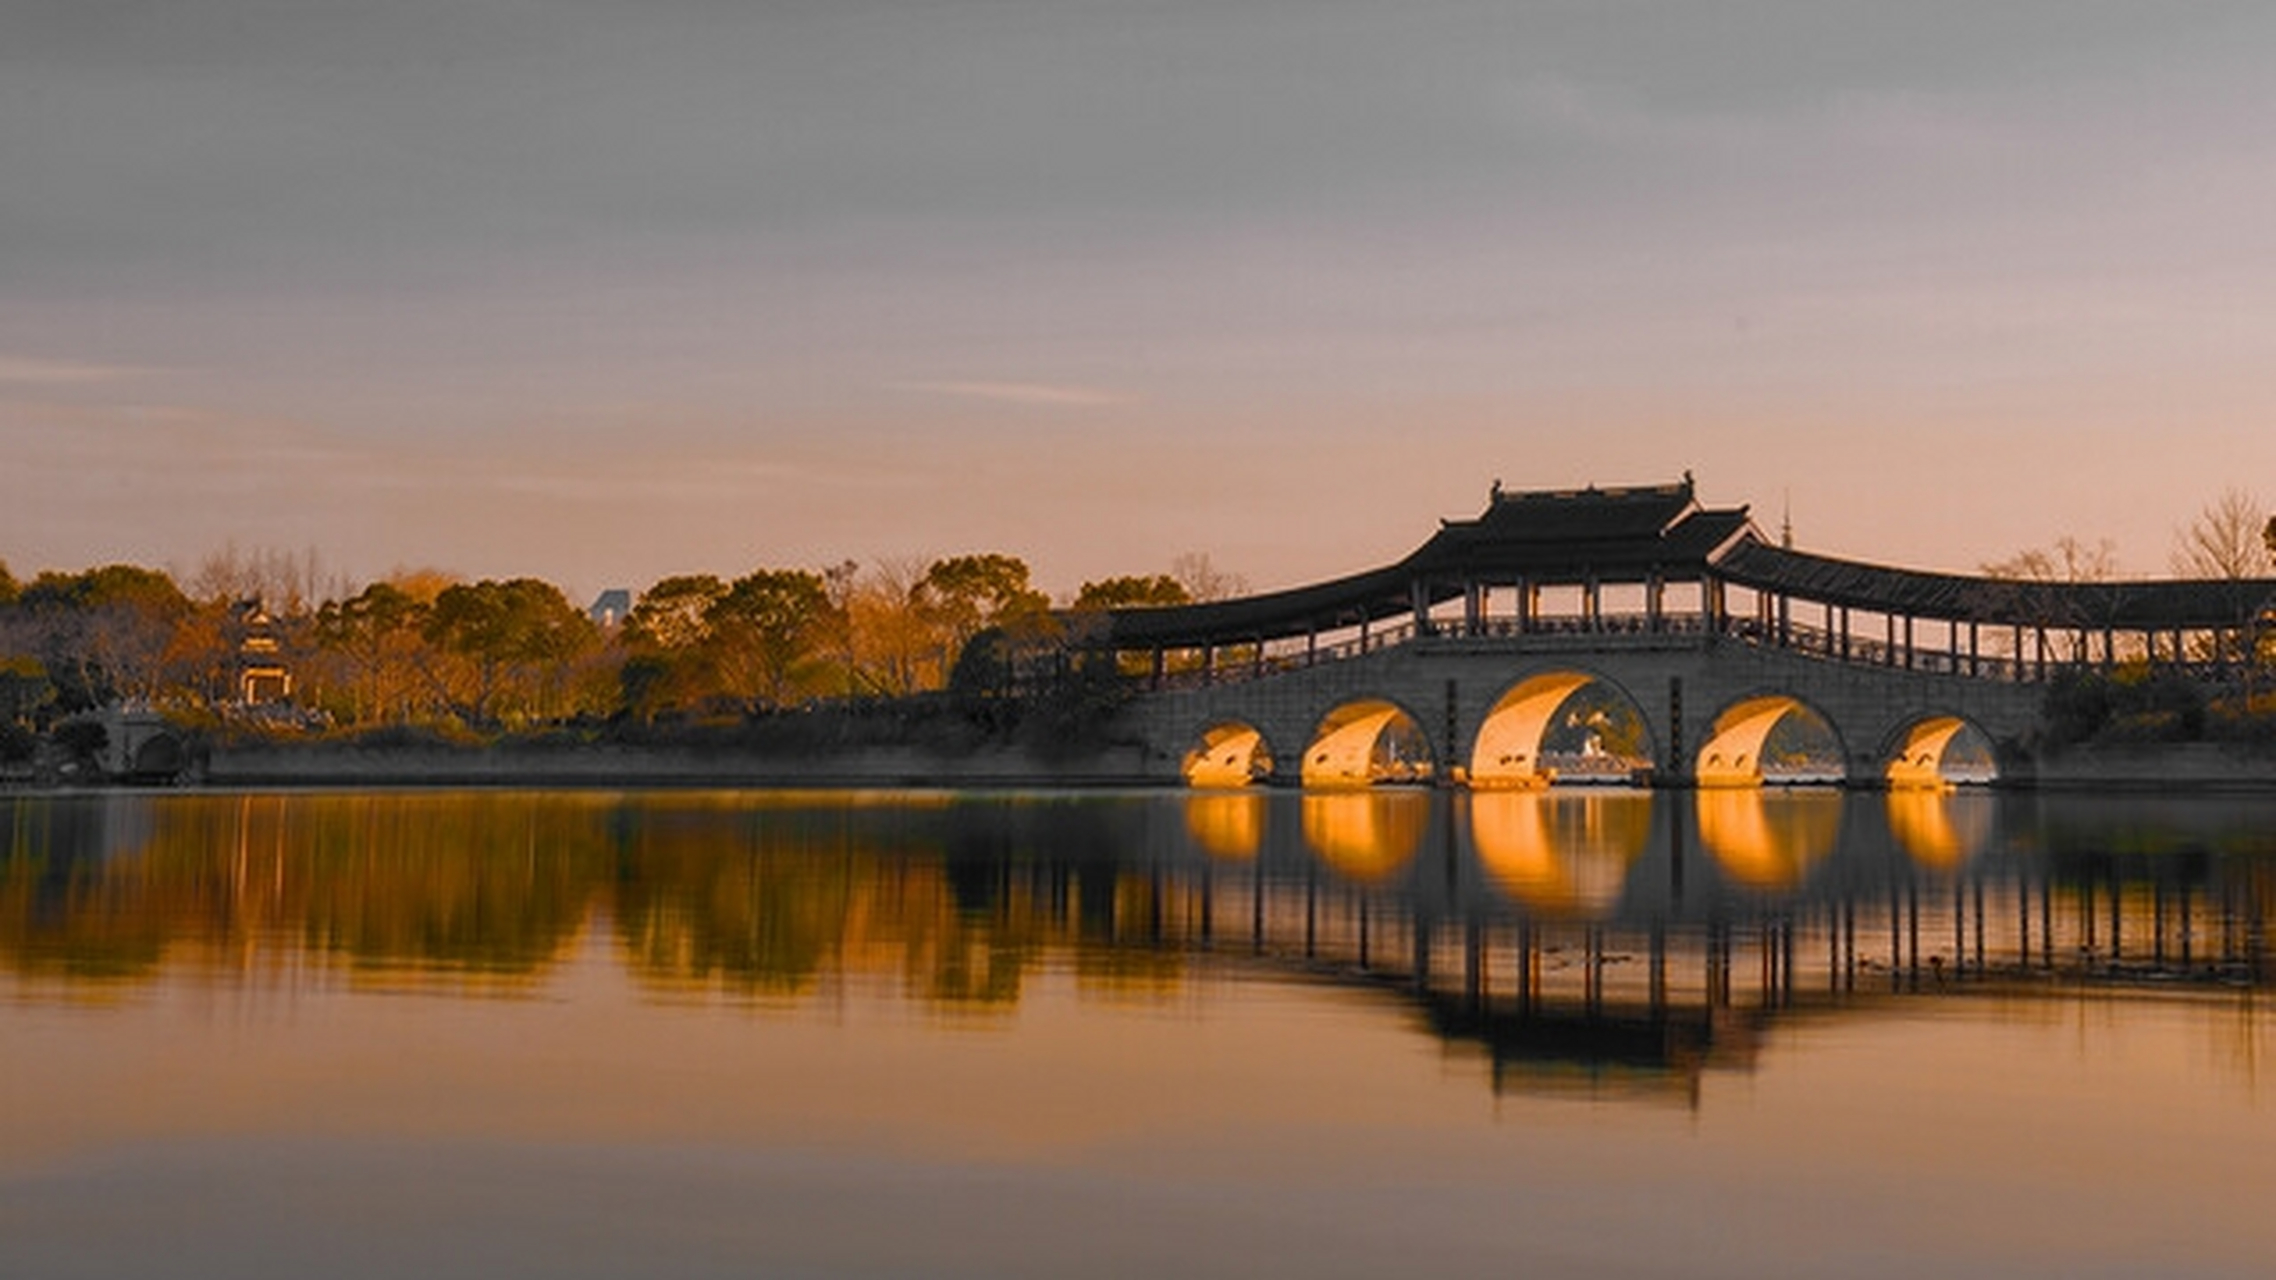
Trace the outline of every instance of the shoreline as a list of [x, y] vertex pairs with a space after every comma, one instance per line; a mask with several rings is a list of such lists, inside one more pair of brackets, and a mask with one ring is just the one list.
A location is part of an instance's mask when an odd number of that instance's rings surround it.
[[[178, 776], [75, 781], [27, 776], [0, 777], [0, 793], [62, 792], [141, 787], [197, 789], [498, 787], [1139, 789], [1187, 787], [1174, 760], [1155, 758], [1137, 744], [1050, 753], [1012, 744], [848, 747], [802, 751], [724, 745], [492, 744], [214, 744], [199, 751]], [[2145, 794], [2171, 790], [2193, 794], [2276, 793], [2276, 756], [2208, 742], [2151, 746], [2077, 748], [2034, 761], [2032, 773], [1961, 787], [2012, 792]], [[1875, 781], [1812, 784], [1859, 791], [1886, 790]], [[1645, 783], [1652, 790], [1694, 790], [1687, 783]], [[1259, 790], [1299, 790], [1295, 785], [1267, 780]]]

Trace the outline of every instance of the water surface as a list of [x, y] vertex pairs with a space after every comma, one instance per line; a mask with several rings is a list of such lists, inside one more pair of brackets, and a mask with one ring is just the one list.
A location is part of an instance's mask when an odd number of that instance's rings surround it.
[[433, 792], [13, 797], [0, 813], [0, 1274], [49, 1276], [1186, 1275], [1372, 1275], [1441, 1265], [1549, 1275], [2259, 1275], [2276, 1244], [2262, 1198], [2276, 1179], [2265, 917], [2276, 892], [2276, 807], [2264, 802], [1811, 793], [1195, 794]]

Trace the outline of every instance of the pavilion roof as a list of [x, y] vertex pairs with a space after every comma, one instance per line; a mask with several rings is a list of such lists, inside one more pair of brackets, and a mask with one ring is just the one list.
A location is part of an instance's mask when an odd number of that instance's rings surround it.
[[1750, 588], [1888, 614], [1994, 624], [2101, 630], [2209, 629], [2244, 625], [2276, 604], [2276, 579], [2050, 582], [1915, 571], [1805, 553], [1749, 539], [1734, 547], [1716, 563], [1717, 576]]
[[1433, 605], [1456, 596], [1472, 582], [1553, 584], [1694, 580], [1708, 575], [1755, 590], [1893, 615], [2000, 625], [2129, 630], [2205, 629], [2240, 626], [2276, 607], [2276, 579], [2053, 583], [1911, 570], [1801, 552], [1770, 543], [1754, 528], [1747, 507], [1702, 508], [1688, 476], [1678, 484], [1505, 493], [1497, 485], [1485, 512], [1471, 520], [1446, 520], [1426, 543], [1394, 564], [1311, 585], [1227, 600], [1172, 607], [1118, 609], [1069, 619], [1080, 644], [1132, 648], [1234, 644], [1341, 628], [1411, 613], [1418, 589]]
[[1122, 648], [1234, 643], [1339, 628], [1411, 612], [1416, 583], [1434, 604], [1460, 594], [1464, 581], [1525, 578], [1534, 583], [1574, 583], [1588, 580], [1641, 581], [1654, 572], [1676, 578], [1704, 575], [1715, 555], [1752, 529], [1746, 508], [1702, 510], [1688, 478], [1679, 484], [1510, 493], [1496, 489], [1485, 511], [1475, 519], [1442, 521], [1440, 530], [1417, 550], [1391, 565], [1312, 585], [1229, 600], [1182, 606], [1114, 610], [1088, 625], [1093, 642]]

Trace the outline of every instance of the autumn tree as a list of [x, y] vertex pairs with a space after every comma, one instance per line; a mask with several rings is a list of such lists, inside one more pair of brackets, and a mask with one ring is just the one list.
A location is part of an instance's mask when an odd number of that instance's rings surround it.
[[1082, 583], [1072, 607], [1078, 612], [1101, 611], [1110, 609], [1177, 606], [1192, 603], [1194, 598], [1188, 586], [1178, 577], [1169, 573], [1147, 576], [1121, 576]]
[[2187, 578], [2236, 580], [2266, 576], [2276, 569], [2276, 548], [2272, 548], [2268, 536], [2273, 521], [2264, 505], [2249, 491], [2232, 486], [2208, 503], [2188, 525], [2176, 530], [2171, 562], [2174, 574]]
[[714, 574], [666, 576], [643, 593], [626, 616], [623, 635], [627, 647], [644, 652], [672, 653], [692, 651], [707, 642], [711, 634], [708, 616], [713, 606], [728, 593], [728, 585]]
[[312, 614], [324, 597], [345, 594], [345, 582], [334, 582], [328, 590], [319, 555], [312, 549], [298, 553], [267, 549], [242, 553], [232, 542], [202, 558], [195, 569], [182, 579], [186, 593], [199, 603], [228, 605], [255, 600], [276, 617], [297, 618]]
[[58, 690], [63, 711], [87, 709], [121, 697], [158, 702], [171, 686], [176, 659], [177, 626], [192, 612], [192, 604], [165, 572], [116, 563], [75, 574], [44, 572], [21, 592], [14, 607], [23, 613], [31, 643]]
[[429, 607], [395, 582], [370, 583], [354, 597], [322, 604], [316, 615], [315, 632], [320, 651], [333, 656], [343, 665], [351, 718], [358, 721], [395, 721], [409, 718], [418, 697], [425, 665], [423, 629]]
[[646, 722], [664, 711], [694, 706], [717, 691], [717, 683], [711, 672], [709, 611], [728, 593], [728, 584], [713, 574], [667, 576], [651, 586], [632, 606], [619, 637], [626, 653], [618, 674], [620, 698], [626, 710]]
[[[2077, 592], [2061, 589], [2069, 585], [2108, 581], [2118, 576], [2115, 543], [2107, 537], [2090, 542], [2073, 535], [2063, 535], [2047, 548], [2028, 548], [2005, 560], [1981, 564], [1983, 576], [1999, 581], [1991, 590], [2006, 593], [2004, 600], [1984, 601], [2064, 624], [2062, 629], [2050, 633], [2052, 645], [2069, 660], [2084, 660], [2087, 646], [2082, 630], [2097, 627], [2103, 620]], [[1995, 631], [1993, 644], [1999, 644], [2007, 633]], [[2011, 655], [2019, 661], [2024, 657], [2019, 651]]]
[[1016, 643], [1037, 639], [1051, 630], [1049, 598], [1029, 584], [1029, 566], [1017, 557], [991, 553], [953, 557], [933, 562], [919, 586], [918, 605], [939, 632], [943, 669], [952, 666], [967, 644], [983, 630], [1001, 630]]
[[939, 641], [919, 597], [926, 570], [924, 563], [913, 557], [885, 557], [855, 578], [847, 591], [848, 648], [852, 656], [854, 681], [859, 692], [890, 697], [907, 696], [939, 680]]
[[803, 570], [758, 570], [734, 581], [703, 616], [710, 634], [707, 646], [724, 690], [751, 703], [778, 707], [790, 704], [814, 689], [802, 679], [835, 639], [841, 620], [821, 574]]
[[2029, 548], [2005, 560], [1985, 563], [1979, 567], [1986, 577], [2013, 581], [2063, 583], [2106, 581], [2116, 576], [2117, 562], [2114, 542], [2106, 537], [2091, 543], [2071, 535], [2063, 535], [2047, 548]]
[[1183, 552], [1172, 560], [1170, 575], [1186, 589], [1191, 601], [1203, 603], [1229, 599], [1247, 594], [1251, 588], [1243, 575], [1219, 569], [1206, 552]]
[[504, 581], [487, 580], [448, 587], [437, 596], [420, 631], [436, 652], [440, 677], [469, 723], [494, 724], [508, 711], [543, 716], [557, 711], [577, 658], [597, 644], [598, 636], [587, 616], [570, 604], [557, 587], [537, 579], [517, 578]]

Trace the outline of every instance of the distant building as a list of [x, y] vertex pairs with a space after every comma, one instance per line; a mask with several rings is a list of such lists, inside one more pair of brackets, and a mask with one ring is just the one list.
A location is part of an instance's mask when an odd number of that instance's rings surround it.
[[258, 599], [238, 601], [231, 609], [230, 634], [233, 641], [232, 674], [232, 697], [244, 706], [260, 706], [285, 702], [291, 697], [293, 682], [291, 671], [285, 662], [282, 639], [277, 623]]
[[616, 588], [602, 591], [589, 609], [589, 616], [596, 625], [606, 630], [613, 630], [623, 624], [632, 606], [632, 598], [628, 589]]

